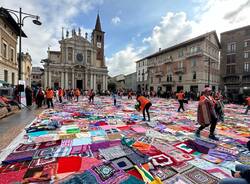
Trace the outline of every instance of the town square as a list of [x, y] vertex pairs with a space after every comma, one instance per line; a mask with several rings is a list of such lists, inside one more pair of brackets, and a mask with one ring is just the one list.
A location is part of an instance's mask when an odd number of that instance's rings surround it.
[[28, 0], [17, 2], [10, 0], [3, 0], [0, 4], [0, 159], [0, 184], [37, 183], [130, 184], [240, 184], [250, 183], [250, 31], [249, 19], [250, 1], [218, 0], [199, 1], [193, 0], [187, 2], [180, 0], [135, 1], [95, 0], [74, 0], [36, 1]]

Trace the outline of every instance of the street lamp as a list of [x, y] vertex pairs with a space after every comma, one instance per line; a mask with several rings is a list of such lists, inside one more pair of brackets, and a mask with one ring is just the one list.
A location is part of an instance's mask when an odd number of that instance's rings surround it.
[[[1, 7], [0, 17], [1, 16], [8, 16], [5, 11], [6, 11], [13, 14], [17, 19], [19, 28], [19, 49], [18, 66], [18, 79], [20, 80], [23, 78], [21, 77], [22, 71], [22, 65], [21, 60], [22, 56], [21, 52], [22, 48], [21, 42], [22, 32], [22, 27], [24, 24], [24, 20], [29, 17], [32, 18], [34, 18], [33, 23], [37, 25], [41, 25], [42, 24], [39, 20], [39, 16], [22, 12], [22, 8], [19, 9], [19, 11], [14, 10], [10, 9], [8, 9]], [[21, 16], [24, 15], [24, 17]]]

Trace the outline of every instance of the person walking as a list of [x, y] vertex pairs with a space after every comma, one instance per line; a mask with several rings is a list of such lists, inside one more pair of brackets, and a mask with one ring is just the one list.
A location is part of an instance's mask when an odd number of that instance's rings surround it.
[[38, 91], [36, 96], [37, 102], [37, 106], [38, 108], [42, 107], [42, 105], [44, 98], [44, 93], [41, 87], [38, 89]]
[[32, 104], [32, 89], [28, 86], [26, 86], [25, 91], [26, 100], [26, 104], [27, 106], [31, 106]]
[[211, 88], [207, 87], [206, 87], [203, 92], [203, 96], [201, 96], [198, 106], [197, 116], [197, 120], [200, 125], [200, 126], [195, 133], [196, 137], [200, 137], [200, 133], [202, 130], [210, 125], [210, 133], [209, 138], [215, 140], [219, 140], [214, 134], [217, 123], [218, 117], [217, 119], [217, 115], [215, 111], [215, 104], [213, 98], [210, 96], [212, 91]]
[[248, 114], [248, 110], [250, 110], [250, 96], [246, 98], [246, 103], [247, 107], [245, 113], [243, 114]]
[[54, 91], [50, 88], [48, 88], [48, 90], [46, 92], [46, 96], [48, 108], [50, 108], [51, 105], [52, 109], [54, 107], [53, 104]]
[[79, 89], [77, 87], [75, 91], [75, 95], [78, 103], [79, 99], [80, 94], [81, 94]]
[[64, 95], [63, 90], [60, 86], [59, 88], [58, 93], [59, 102], [62, 103], [62, 98]]
[[185, 93], [184, 95], [183, 90], [180, 90], [180, 92], [176, 94], [177, 100], [178, 98], [179, 106], [178, 111], [179, 113], [182, 108], [183, 112], [185, 111], [184, 106], [184, 101]]
[[90, 104], [92, 100], [92, 105], [94, 102], [94, 98], [95, 94], [92, 88], [91, 91], [89, 93], [89, 102]]
[[145, 111], [147, 112], [148, 120], [149, 122], [150, 120], [149, 108], [152, 106], [152, 102], [151, 104], [150, 100], [143, 96], [139, 94], [138, 96], [137, 94], [137, 98], [136, 98], [139, 104], [139, 109], [137, 110], [142, 110], [143, 114], [143, 121], [146, 121], [145, 115]]
[[116, 96], [116, 92], [114, 90], [112, 93], [113, 103], [114, 101], [114, 106], [116, 106], [116, 101], [117, 103]]

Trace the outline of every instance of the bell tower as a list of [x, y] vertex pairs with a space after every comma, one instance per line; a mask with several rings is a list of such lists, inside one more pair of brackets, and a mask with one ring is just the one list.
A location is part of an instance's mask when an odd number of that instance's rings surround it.
[[101, 26], [99, 14], [98, 12], [95, 26], [95, 28], [92, 33], [92, 44], [96, 47], [97, 51], [96, 59], [101, 61], [101, 67], [105, 67], [104, 52], [104, 36], [105, 32], [102, 31]]

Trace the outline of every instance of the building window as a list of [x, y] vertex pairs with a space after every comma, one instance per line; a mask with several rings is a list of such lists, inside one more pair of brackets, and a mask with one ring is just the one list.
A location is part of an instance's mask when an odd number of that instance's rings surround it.
[[14, 59], [14, 49], [12, 47], [11, 49], [10, 59], [13, 63]]
[[161, 83], [161, 77], [159, 77], [159, 83]]
[[228, 66], [227, 67], [227, 74], [235, 74], [236, 69], [235, 71], [235, 65], [230, 65]]
[[236, 61], [235, 57], [236, 59], [235, 55], [236, 56], [235, 54], [230, 54], [232, 55], [227, 55], [227, 64], [233, 63], [237, 62]]
[[91, 51], [89, 50], [87, 50], [87, 64], [91, 64]]
[[230, 52], [235, 52], [236, 50], [236, 43], [235, 42], [233, 43], [228, 43], [227, 47], [227, 51]]
[[183, 61], [179, 61], [178, 64], [178, 68], [183, 68]]
[[196, 67], [196, 60], [194, 58], [191, 62], [191, 66], [193, 67]]
[[3, 47], [2, 51], [3, 57], [7, 58], [7, 44], [5, 43], [3, 43]]
[[8, 82], [8, 71], [6, 70], [4, 70], [4, 81], [7, 82]]
[[169, 75], [169, 79], [171, 83], [172, 81], [172, 75]]
[[15, 74], [16, 73], [12, 72], [12, 85], [16, 84], [15, 83]]
[[151, 77], [151, 83], [153, 83], [153, 77]]
[[180, 51], [179, 49], [178, 56], [180, 58], [184, 56], [184, 52], [182, 48]]
[[71, 61], [73, 60], [73, 48], [72, 47], [68, 47], [68, 60]]
[[196, 72], [193, 72], [193, 74], [192, 79], [195, 80], [196, 80]]
[[179, 78], [179, 82], [183, 81], [182, 80], [182, 76], [180, 74]]
[[249, 72], [250, 70], [249, 71], [249, 66], [250, 64], [248, 63], [244, 63], [244, 72]]
[[248, 41], [244, 41], [244, 47], [248, 47], [250, 44], [250, 40], [246, 40]]
[[244, 56], [245, 60], [247, 58], [249, 58], [249, 52], [244, 52]]

